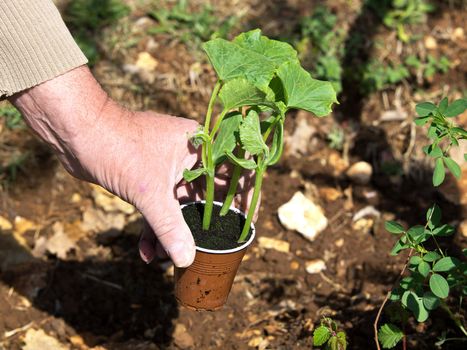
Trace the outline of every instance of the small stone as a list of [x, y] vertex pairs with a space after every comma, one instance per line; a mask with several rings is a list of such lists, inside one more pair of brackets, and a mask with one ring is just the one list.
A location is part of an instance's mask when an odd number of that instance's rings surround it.
[[42, 330], [29, 329], [26, 333], [24, 339], [24, 344], [21, 350], [36, 350], [40, 349], [55, 350], [66, 350], [70, 348], [62, 344], [56, 339], [53, 337], [48, 335]]
[[336, 241], [335, 243], [336, 247], [341, 248], [344, 244], [344, 240], [345, 239], [341, 238], [337, 240]]
[[307, 198], [300, 192], [296, 192], [290, 201], [281, 206], [278, 210], [279, 221], [289, 230], [295, 230], [303, 235], [308, 240], [313, 241], [317, 235], [327, 227], [328, 221], [323, 212], [322, 208]]
[[424, 41], [425, 47], [430, 50], [433, 50], [437, 48], [437, 43], [436, 39], [432, 36], [427, 36]]
[[79, 335], [74, 335], [69, 338], [69, 341], [74, 345], [80, 348], [83, 347], [85, 347], [84, 339]]
[[251, 347], [255, 347], [253, 348], [259, 347], [259, 346], [262, 342], [264, 339], [262, 337], [258, 336], [253, 338], [248, 342], [248, 346]]
[[455, 28], [452, 34], [452, 39], [453, 41], [464, 40], [465, 36], [465, 33], [463, 28], [462, 27], [459, 27]]
[[369, 233], [372, 228], [374, 224], [374, 220], [370, 218], [362, 218], [352, 223], [352, 229], [356, 231], [359, 231], [365, 234]]
[[194, 341], [192, 337], [187, 331], [186, 326], [183, 324], [176, 324], [173, 334], [173, 337], [175, 345], [182, 349], [186, 349], [190, 348], [194, 346]]
[[369, 183], [370, 182], [373, 171], [372, 167], [369, 163], [362, 161], [361, 161], [354, 164], [347, 170], [346, 175], [354, 182], [361, 185], [365, 185]]
[[150, 53], [146, 52], [140, 52], [138, 55], [137, 60], [135, 64], [138, 68], [151, 72], [155, 70], [159, 63]]
[[3, 231], [11, 230], [13, 227], [12, 223], [9, 220], [2, 216], [0, 216], [0, 229]]
[[307, 273], [312, 274], [316, 274], [326, 269], [326, 266], [324, 261], [320, 259], [316, 259], [314, 260], [308, 261], [305, 266]]
[[459, 226], [459, 229], [463, 237], [467, 238], [467, 219], [463, 221], [462, 221]]
[[70, 201], [71, 203], [76, 204], [80, 202], [81, 202], [82, 198], [80, 194], [78, 193], [74, 193], [71, 198]]
[[262, 236], [258, 238], [259, 246], [265, 249], [273, 249], [280, 252], [289, 253], [290, 249], [290, 245], [288, 242], [281, 240]]
[[48, 239], [45, 245], [47, 251], [61, 259], [66, 259], [67, 254], [71, 249], [76, 248], [75, 242], [72, 241], [65, 233], [63, 224], [57, 221], [52, 227], [54, 233], [52, 237]]
[[300, 264], [296, 261], [292, 261], [290, 264], [290, 268], [293, 270], [298, 270], [300, 266]]
[[338, 190], [332, 187], [323, 187], [319, 189], [319, 193], [321, 197], [322, 197], [328, 202], [332, 202], [336, 200], [342, 196], [342, 193]]
[[28, 231], [37, 229], [37, 224], [25, 218], [18, 216], [16, 216], [14, 220], [14, 229], [15, 233], [21, 235]]

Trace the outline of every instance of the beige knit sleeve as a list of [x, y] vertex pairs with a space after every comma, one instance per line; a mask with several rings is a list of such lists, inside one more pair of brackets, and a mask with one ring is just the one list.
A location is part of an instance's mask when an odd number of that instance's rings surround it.
[[52, 0], [0, 0], [0, 99], [49, 80], [72, 69], [87, 63], [86, 58], [73, 39]]

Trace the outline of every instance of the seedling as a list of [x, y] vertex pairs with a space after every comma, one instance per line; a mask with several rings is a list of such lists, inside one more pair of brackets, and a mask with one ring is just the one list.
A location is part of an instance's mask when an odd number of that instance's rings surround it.
[[[283, 151], [283, 132], [286, 113], [291, 109], [302, 109], [313, 113], [319, 117], [329, 114], [333, 103], [337, 103], [336, 94], [331, 83], [313, 79], [308, 72], [301, 67], [296, 51], [287, 43], [269, 39], [257, 29], [239, 35], [231, 41], [218, 38], [206, 42], [203, 47], [218, 77], [208, 105], [204, 126], [190, 139], [195, 146], [202, 146], [202, 167], [184, 171], [185, 181], [192, 181], [202, 175], [206, 176], [206, 200], [203, 219], [203, 229], [208, 230], [210, 226], [215, 188], [214, 181], [217, 167], [225, 161], [231, 162], [234, 166], [230, 186], [220, 214], [225, 215], [231, 206], [242, 171], [246, 169], [255, 172], [254, 191], [243, 230], [238, 241], [243, 242], [247, 237], [260, 194], [264, 174], [268, 167], [278, 162]], [[221, 102], [222, 108], [216, 119], [213, 123], [213, 110], [217, 101]]]
[[321, 321], [321, 325], [313, 331], [313, 346], [324, 346], [323, 349], [328, 350], [347, 350], [347, 341], [345, 332], [338, 329], [337, 323], [330, 318], [324, 316]]
[[0, 117], [4, 118], [6, 127], [11, 130], [18, 129], [22, 129], [26, 126], [25, 125], [20, 112], [14, 107], [8, 104], [0, 107]]
[[[454, 296], [460, 299], [459, 306], [467, 293], [467, 264], [454, 256], [450, 256], [440, 248], [438, 240], [451, 235], [455, 232], [454, 227], [441, 222], [441, 209], [435, 204], [426, 212], [426, 224], [418, 225], [406, 229], [401, 224], [394, 221], [388, 221], [385, 225], [387, 231], [399, 238], [390, 253], [395, 255], [408, 250], [408, 258], [392, 291], [388, 294], [379, 311], [374, 325], [376, 334], [375, 339], [378, 350], [380, 341], [384, 348], [394, 348], [398, 342], [405, 339], [405, 335], [402, 329], [391, 323], [385, 324], [377, 331], [378, 320], [388, 299], [413, 315], [418, 322], [425, 322], [433, 310], [440, 308], [444, 310], [457, 326], [464, 336], [460, 340], [467, 341], [467, 331], [460, 316], [458, 311], [452, 311], [447, 302], [448, 296]], [[417, 125], [423, 125], [429, 123], [428, 135], [433, 142], [424, 148], [424, 152], [435, 159], [435, 165], [432, 182], [434, 186], [438, 186], [444, 181], [446, 168], [459, 179], [461, 175], [461, 170], [458, 164], [449, 156], [448, 152], [451, 147], [459, 145], [459, 141], [467, 139], [467, 132], [460, 127], [453, 124], [449, 119], [463, 113], [467, 107], [467, 99], [459, 99], [450, 104], [445, 97], [438, 106], [429, 102], [420, 103], [415, 107], [419, 117], [414, 120]], [[392, 322], [399, 321], [404, 327], [407, 322], [407, 317], [402, 317], [400, 311]], [[463, 249], [464, 259], [467, 254], [467, 249]], [[449, 340], [444, 336], [442, 343]], [[467, 153], [463, 156], [467, 160]], [[429, 249], [432, 245], [436, 249]], [[409, 275], [404, 275], [407, 270]]]

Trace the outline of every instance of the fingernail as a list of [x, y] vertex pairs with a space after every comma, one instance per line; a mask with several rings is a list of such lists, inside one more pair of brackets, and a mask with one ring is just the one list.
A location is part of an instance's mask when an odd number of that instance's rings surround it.
[[139, 245], [139, 251], [141, 259], [147, 264], [150, 264], [154, 258], [153, 249], [151, 249], [146, 241], [142, 240]]
[[193, 245], [183, 241], [180, 241], [175, 243], [168, 248], [168, 254], [174, 263], [178, 267], [187, 267], [191, 265], [194, 259], [195, 255], [195, 248]]

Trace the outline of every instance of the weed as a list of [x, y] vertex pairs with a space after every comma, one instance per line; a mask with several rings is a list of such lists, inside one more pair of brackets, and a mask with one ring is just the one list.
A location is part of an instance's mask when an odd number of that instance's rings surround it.
[[345, 139], [345, 134], [343, 128], [342, 128], [338, 126], [334, 126], [330, 133], [329, 133], [327, 137], [329, 141], [329, 147], [332, 147], [331, 148], [339, 151], [343, 149], [343, 147]]
[[121, 0], [73, 0], [67, 7], [65, 11], [64, 18], [70, 29], [75, 39], [82, 50], [87, 57], [90, 65], [95, 64], [99, 57], [99, 53], [97, 45], [96, 37], [98, 38], [101, 31], [104, 27], [111, 25], [121, 18], [129, 14], [130, 10]]
[[8, 105], [1, 107], [0, 108], [0, 117], [6, 118], [5, 119], [5, 124], [8, 129], [22, 129], [26, 126], [23, 120], [20, 112], [14, 107], [8, 104]]
[[149, 15], [157, 21], [158, 25], [149, 29], [149, 33], [154, 34], [163, 33], [168, 34], [179, 39], [186, 44], [198, 49], [204, 41], [216, 38], [227, 38], [236, 23], [238, 18], [235, 16], [231, 16], [225, 19], [218, 18], [213, 9], [210, 5], [205, 4], [200, 11], [191, 11], [187, 0], [178, 0], [175, 5], [170, 9], [159, 7], [156, 10], [150, 11]]
[[[388, 232], [399, 237], [390, 254], [396, 255], [403, 251], [409, 251], [408, 258], [392, 291], [388, 294], [379, 311], [374, 325], [376, 334], [375, 341], [379, 350], [381, 341], [383, 348], [393, 348], [401, 341], [406, 339], [403, 330], [411, 313], [419, 323], [425, 322], [429, 317], [431, 312], [438, 308], [443, 309], [461, 331], [464, 337], [449, 340], [467, 341], [467, 331], [460, 316], [460, 312], [453, 312], [446, 301], [449, 296], [460, 298], [459, 306], [467, 293], [467, 264], [454, 256], [449, 256], [447, 252], [441, 249], [438, 240], [451, 235], [456, 231], [453, 226], [441, 223], [442, 214], [440, 208], [435, 204], [426, 211], [426, 221], [424, 225], [416, 225], [406, 229], [400, 223], [393, 221], [386, 222], [385, 227]], [[449, 155], [450, 147], [459, 146], [459, 140], [467, 140], [467, 131], [453, 124], [449, 119], [463, 113], [467, 108], [467, 99], [459, 99], [450, 104], [446, 97], [438, 105], [428, 102], [418, 104], [416, 110], [419, 117], [414, 121], [418, 125], [424, 125], [429, 123], [428, 135], [432, 142], [424, 148], [424, 152], [429, 156], [435, 159], [435, 165], [432, 182], [434, 186], [438, 186], [444, 181], [446, 168], [457, 178], [461, 178], [461, 170], [459, 166]], [[388, 299], [396, 304], [403, 312], [394, 313], [390, 316], [392, 323], [384, 324], [378, 331], [377, 326], [380, 315]], [[449, 341], [444, 334], [439, 344]], [[463, 255], [467, 257], [467, 249], [463, 249]], [[393, 323], [402, 323], [402, 329]], [[404, 275], [407, 269], [409, 275]], [[429, 248], [434, 245], [434, 249]]]
[[321, 325], [314, 330], [313, 335], [313, 346], [324, 346], [324, 350], [346, 350], [347, 346], [347, 341], [345, 332], [339, 329], [337, 323], [330, 318], [324, 316], [321, 321]]

